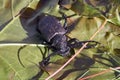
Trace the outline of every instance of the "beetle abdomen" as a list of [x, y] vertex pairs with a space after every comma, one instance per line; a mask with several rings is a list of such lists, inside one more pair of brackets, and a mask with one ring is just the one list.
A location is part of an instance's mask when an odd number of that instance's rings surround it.
[[50, 42], [51, 39], [58, 34], [65, 34], [66, 32], [67, 31], [63, 28], [58, 19], [57, 20], [54, 16], [46, 15], [39, 21], [38, 27], [38, 31], [39, 30], [41, 34], [44, 38], [46, 41]]

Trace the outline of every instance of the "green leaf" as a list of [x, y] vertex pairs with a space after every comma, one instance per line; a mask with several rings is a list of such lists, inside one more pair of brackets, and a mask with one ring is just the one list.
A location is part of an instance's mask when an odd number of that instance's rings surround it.
[[[8, 79], [17, 80], [24, 80], [29, 79], [33, 77], [35, 75], [40, 71], [38, 63], [42, 60], [42, 56], [43, 56], [39, 49], [40, 48], [29, 46], [26, 47], [20, 51], [20, 56], [21, 60], [23, 63], [25, 67], [25, 68], [22, 66], [18, 60], [18, 55], [17, 57], [18, 51], [18, 49], [21, 47], [17, 46], [0, 46], [0, 62], [1, 60], [0, 65], [1, 65], [0, 68], [0, 73], [1, 71], [0, 75], [1, 75], [0, 79], [10, 80]], [[43, 52], [44, 52], [44, 46], [39, 46]], [[40, 78], [46, 78], [44, 77], [45, 75], [44, 73], [44, 76]]]
[[[6, 0], [4, 1], [0, 1], [1, 6], [0, 7], [0, 23], [1, 27], [0, 36], [0, 68], [0, 80], [26, 80], [35, 78], [39, 78], [39, 80], [47, 78], [48, 76], [52, 74], [66, 62], [71, 56], [72, 55], [70, 55], [66, 57], [58, 56], [58, 55], [51, 57], [50, 61], [51, 63], [47, 66], [45, 66], [43, 70], [39, 64], [39, 63], [43, 58], [44, 54], [40, 51], [46, 51], [46, 50], [45, 46], [39, 44], [39, 48], [36, 46], [32, 46], [32, 44], [36, 44], [38, 45], [40, 41], [40, 36], [36, 29], [38, 23], [36, 18], [42, 13], [47, 13], [51, 15], [58, 16], [62, 17], [61, 16], [58, 11], [59, 11], [59, 5], [57, 5], [57, 2], [53, 2], [56, 0], [49, 1], [44, 4], [43, 5], [41, 1], [45, 0], [40, 0], [40, 2], [37, 0], [35, 0], [31, 2], [30, 0], [24, 1], [10, 1], [13, 3], [11, 4], [8, 3], [10, 2]], [[83, 77], [83, 75], [87, 70], [87, 72], [84, 76], [92, 75], [92, 74], [97, 73], [110, 67], [116, 67], [120, 66], [120, 53], [119, 55], [120, 47], [120, 40], [119, 13], [119, 9], [114, 7], [115, 9], [110, 12], [108, 13], [112, 14], [112, 17], [107, 17], [105, 16], [89, 4], [84, 1], [80, 0], [79, 0], [77, 4], [73, 4], [71, 9], [67, 11], [64, 11], [67, 16], [71, 15], [75, 13], [80, 15], [75, 16], [70, 18], [69, 20], [70, 20], [68, 25], [72, 23], [77, 20], [77, 22], [74, 29], [68, 34], [66, 35], [72, 38], [76, 38], [80, 40], [80, 41], [84, 41], [89, 40], [92, 35], [97, 31], [103, 22], [105, 17], [108, 21], [103, 30], [102, 30], [95, 36], [94, 40], [100, 42], [101, 44], [96, 47], [92, 49], [87, 49], [82, 51], [80, 55], [79, 55], [67, 66], [59, 73], [52, 79], [56, 79], [73, 80]], [[97, 80], [101, 79], [105, 80], [110, 79], [112, 79], [116, 77], [114, 73], [116, 71], [112, 71], [109, 73], [93, 78], [90, 79], [93, 80]], [[19, 49], [19, 48], [24, 45], [21, 43], [25, 43], [26, 47], [20, 50], [20, 58], [25, 67], [24, 69], [18, 60], [18, 56], [17, 56]], [[105, 10], [101, 6], [97, 6], [101, 10]], [[115, 14], [116, 14], [115, 18], [113, 18], [114, 13]], [[64, 20], [62, 20], [62, 25], [64, 22]], [[51, 51], [47, 52], [45, 53], [51, 53]], [[75, 49], [75, 53], [77, 50], [79, 49]], [[117, 12], [113, 13], [114, 10]], [[9, 44], [9, 43], [13, 43], [14, 44]], [[10, 4], [7, 6], [6, 4]], [[104, 77], [104, 79], [103, 78], [100, 77]], [[28, 6], [30, 7], [25, 7]], [[18, 43], [17, 45], [15, 44]]]
[[3, 27], [5, 26], [3, 25], [7, 25], [5, 24], [10, 23], [8, 22], [16, 17], [14, 16], [17, 16], [20, 12], [21, 9], [27, 6], [28, 6], [31, 1], [32, 0], [24, 0], [26, 1], [22, 0], [17, 1], [19, 0], [12, 0], [10, 1], [6, 0], [2, 1], [4, 0], [0, 0], [0, 5], [1, 3], [0, 8], [0, 26]]

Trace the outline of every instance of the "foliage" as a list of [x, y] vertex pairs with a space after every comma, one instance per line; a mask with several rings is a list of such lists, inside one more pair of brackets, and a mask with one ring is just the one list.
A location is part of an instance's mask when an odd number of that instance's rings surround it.
[[[51, 58], [51, 63], [43, 69], [40, 68], [39, 62], [42, 60], [45, 53], [49, 53], [51, 52], [47, 50], [46, 46], [39, 44], [40, 42], [39, 34], [36, 30], [37, 23], [37, 19], [36, 18], [42, 13], [47, 13], [54, 16], [61, 17], [61, 16], [58, 11], [59, 11], [59, 5], [57, 4], [57, 0], [47, 0], [49, 1], [41, 0], [4, 0], [0, 0], [0, 80], [25, 80], [39, 78], [39, 80], [47, 78], [48, 76], [52, 74], [60, 67], [71, 57], [69, 56], [67, 57], [55, 56]], [[71, 20], [68, 20], [68, 24], [70, 24], [77, 20], [77, 23], [75, 29], [67, 35], [72, 38], [76, 38], [80, 40], [80, 41], [87, 40], [91, 37], [100, 26], [106, 18], [108, 20], [103, 30], [100, 31], [94, 39], [96, 41], [100, 42], [101, 44], [96, 46], [96, 48], [84, 50], [66, 67], [58, 74], [54, 77], [52, 78], [54, 79], [63, 80], [61, 79], [68, 80], [75, 80], [79, 78], [94, 74], [112, 67], [112, 68], [120, 66], [120, 12], [120, 5], [119, 7], [120, 1], [118, 0], [77, 0], [77, 2], [71, 5], [71, 9], [70, 7], [68, 11], [62, 11], [68, 16], [73, 14], [77, 14], [76, 16], [69, 18]], [[91, 80], [114, 80], [118, 77], [119, 77], [120, 72], [116, 71], [111, 71], [111, 72], [104, 74], [106, 75], [101, 75], [94, 78], [88, 79]], [[23, 63], [25, 67], [26, 68], [22, 67], [18, 60], [17, 54], [20, 47], [22, 47], [24, 44], [27, 45], [25, 48], [21, 49], [20, 54], [21, 60]], [[65, 21], [61, 20], [62, 24]], [[75, 53], [77, 50], [79, 49], [75, 49]]]

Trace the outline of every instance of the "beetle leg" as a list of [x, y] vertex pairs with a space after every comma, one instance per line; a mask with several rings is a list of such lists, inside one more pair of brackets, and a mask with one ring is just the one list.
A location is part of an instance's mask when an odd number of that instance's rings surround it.
[[[73, 15], [68, 16], [64, 13], [61, 11], [58, 12], [62, 15], [62, 19], [64, 19], [63, 29], [64, 28], [68, 33], [67, 29], [68, 30], [67, 22], [67, 18], [69, 18], [77, 15], [75, 14], [71, 14]], [[72, 28], [71, 32], [72, 31], [74, 26], [73, 26], [76, 22], [72, 25], [70, 25]]]
[[[17, 55], [19, 63], [24, 67], [25, 67], [20, 57], [20, 54], [21, 50], [25, 48], [26, 47], [28, 46], [26, 45], [23, 46], [18, 49]], [[45, 51], [43, 52], [41, 48], [37, 45], [37, 47], [40, 51], [43, 56], [42, 55], [42, 59], [46, 59], [45, 58], [47, 52], [47, 48], [45, 46]], [[48, 51], [49, 51], [49, 50], [48, 49]]]
[[20, 47], [18, 50], [17, 54], [18, 60], [23, 67], [25, 67], [20, 58], [20, 51], [28, 45], [23, 45], [25, 46]]
[[39, 63], [42, 67], [43, 67], [47, 66], [50, 62], [49, 61], [51, 56], [57, 55], [58, 54], [55, 54], [59, 52], [54, 52], [50, 54]]
[[[78, 14], [74, 14], [67, 16], [67, 15], [64, 17], [57, 17], [57, 19], [62, 20], [66, 18], [70, 18], [77, 15]], [[59, 13], [65, 15], [63, 12], [59, 11]]]
[[78, 39], [74, 38], [70, 39], [68, 42], [68, 46], [71, 48], [77, 48], [81, 47], [87, 42], [91, 43], [89, 44], [85, 47], [85, 49], [94, 48], [97, 44], [101, 44], [99, 42], [95, 41], [79, 41]]
[[75, 14], [73, 14], [69, 16], [65, 15], [66, 14], [61, 11], [58, 12], [62, 15], [62, 19], [63, 18], [65, 22], [64, 21], [63, 27], [66, 31], [66, 33], [68, 33], [72, 31], [75, 27], [75, 26], [78, 22], [78, 20], [77, 20], [71, 24], [72, 25], [67, 26], [67, 18], [69, 18], [77, 15]]
[[39, 64], [43, 67], [49, 64], [50, 56], [47, 57], [40, 62]]
[[67, 16], [65, 15], [66, 14], [61, 11], [58, 12], [62, 15], [62, 19], [63, 18], [65, 22], [64, 22], [63, 26], [64, 30], [67, 26]]
[[75, 27], [79, 20], [78, 19], [75, 21], [70, 25], [65, 28], [65, 29], [67, 32], [65, 33], [70, 33]]
[[47, 50], [48, 51], [50, 50], [46, 48], [48, 47], [44, 47], [44, 53], [42, 50], [38, 45], [37, 47], [41, 53], [42, 55], [42, 59], [46, 59], [45, 58], [47, 54]]

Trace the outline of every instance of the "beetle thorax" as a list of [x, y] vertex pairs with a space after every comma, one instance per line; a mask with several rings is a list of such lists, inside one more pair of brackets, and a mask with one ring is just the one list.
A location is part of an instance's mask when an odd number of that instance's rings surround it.
[[61, 34], [59, 34], [55, 36], [52, 40], [52, 46], [56, 48], [56, 51], [57, 49], [60, 53], [60, 55], [64, 56], [68, 54], [69, 54], [70, 49], [68, 45], [67, 47], [67, 43], [66, 36]]

